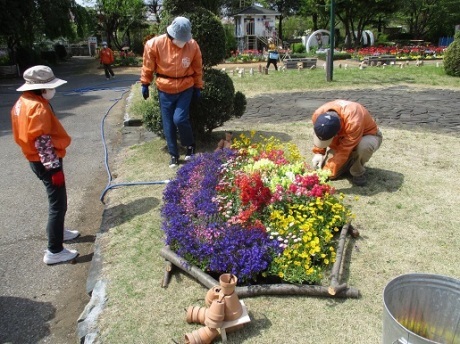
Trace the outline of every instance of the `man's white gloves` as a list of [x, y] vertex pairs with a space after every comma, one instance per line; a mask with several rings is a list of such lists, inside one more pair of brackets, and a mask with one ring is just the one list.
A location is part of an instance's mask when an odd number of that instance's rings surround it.
[[321, 168], [322, 168], [322, 166], [325, 156], [321, 154], [315, 154], [312, 159], [312, 167], [316, 169]]

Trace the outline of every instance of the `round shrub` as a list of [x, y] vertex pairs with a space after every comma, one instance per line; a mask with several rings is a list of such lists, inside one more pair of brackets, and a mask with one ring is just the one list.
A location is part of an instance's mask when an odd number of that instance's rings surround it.
[[207, 133], [211, 133], [213, 129], [221, 126], [227, 121], [234, 117], [241, 117], [245, 110], [246, 106], [246, 97], [240, 92], [235, 93], [233, 82], [227, 74], [221, 71], [214, 69], [205, 69], [203, 77], [205, 86], [200, 100], [192, 103], [190, 114], [193, 130], [198, 136]]
[[242, 92], [238, 91], [235, 93], [234, 102], [234, 116], [235, 118], [239, 118], [243, 115], [246, 108], [247, 103], [245, 95]]
[[293, 43], [292, 46], [292, 51], [295, 53], [305, 53], [306, 51], [306, 50], [305, 46], [301, 43]]
[[[204, 67], [209, 67], [214, 66], [224, 61], [226, 53], [226, 36], [224, 28], [219, 18], [209, 11], [200, 7], [194, 9], [194, 12], [182, 13], [179, 15], [189, 19], [192, 26], [192, 35], [194, 40], [196, 40], [200, 47]], [[167, 28], [177, 15], [171, 15], [171, 13], [163, 13], [163, 19], [159, 27], [159, 34], [165, 33]]]
[[457, 32], [454, 41], [449, 45], [444, 54], [444, 69], [448, 75], [460, 77], [460, 32]]
[[[244, 113], [247, 103], [245, 95], [239, 91], [235, 93], [233, 82], [227, 74], [221, 71], [214, 69], [205, 69], [203, 77], [205, 86], [198, 101], [193, 100], [190, 109], [190, 118], [195, 137], [199, 137], [205, 134], [210, 134], [212, 130], [221, 126], [228, 120], [241, 117]], [[161, 116], [157, 92], [150, 90], [151, 97], [147, 102], [142, 102], [146, 107], [142, 109], [144, 125], [148, 129], [164, 139]]]
[[209, 11], [203, 8], [197, 8], [191, 13], [184, 15], [189, 18], [192, 24], [192, 33], [193, 37], [198, 43], [202, 52], [203, 66], [208, 67], [214, 66], [224, 61], [226, 53], [226, 36], [224, 28], [219, 18]]
[[158, 93], [154, 85], [153, 86], [150, 91], [150, 98], [144, 101], [136, 102], [135, 105], [141, 107], [135, 112], [143, 114], [143, 123], [147, 130], [152, 132], [156, 134], [160, 137], [164, 139], [165, 137], [163, 130], [162, 123], [161, 113], [159, 104]]

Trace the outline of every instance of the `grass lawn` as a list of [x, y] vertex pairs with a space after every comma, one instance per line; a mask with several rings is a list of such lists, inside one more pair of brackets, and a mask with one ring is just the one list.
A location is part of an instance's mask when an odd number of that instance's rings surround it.
[[[460, 221], [455, 210], [460, 202], [460, 193], [454, 191], [459, 171], [458, 138], [451, 135], [383, 127], [384, 142], [368, 164], [369, 184], [364, 188], [353, 187], [347, 179], [331, 182], [338, 192], [343, 192], [356, 217], [353, 223], [362, 233], [358, 239], [348, 241], [341, 280], [360, 290], [360, 299], [338, 299], [297, 296], [263, 296], [244, 299], [252, 321], [239, 331], [228, 335], [229, 343], [261, 344], [272, 343], [290, 344], [299, 343], [355, 343], [378, 344], [382, 339], [383, 290], [387, 283], [400, 274], [415, 272], [433, 273], [459, 278], [460, 237], [457, 233]], [[167, 289], [161, 287], [166, 262], [158, 254], [164, 243], [160, 214], [164, 185], [155, 185], [113, 189], [106, 197], [107, 208], [105, 226], [106, 231], [100, 241], [103, 248], [103, 262], [102, 278], [107, 279], [107, 305], [99, 319], [100, 341], [107, 343], [184, 343], [184, 334], [202, 326], [186, 324], [184, 309], [192, 305], [203, 305], [207, 289], [182, 272], [174, 272]], [[316, 89], [384, 87], [403, 84], [418, 87], [460, 88], [460, 79], [446, 76], [443, 69], [432, 65], [419, 68], [415, 66], [359, 69], [355, 66], [346, 68], [334, 69], [334, 82], [326, 82], [324, 69], [278, 72], [270, 71], [269, 75], [233, 76], [235, 88], [250, 97], [264, 93], [299, 91]], [[111, 169], [117, 176], [117, 182], [155, 181], [173, 178], [175, 171], [167, 168], [168, 154], [163, 140], [156, 138], [149, 142], [124, 149], [118, 156]], [[254, 129], [261, 133], [275, 133], [281, 137], [289, 137], [298, 147], [312, 147], [311, 122], [300, 122], [273, 124], [260, 124], [256, 129], [244, 124], [244, 116], [237, 121], [230, 121], [215, 131], [212, 141], [199, 143], [201, 148], [213, 150], [226, 129], [234, 131], [234, 135]], [[141, 100], [137, 88], [133, 93], [132, 107]], [[305, 159], [310, 162], [311, 154], [305, 149]], [[215, 343], [221, 343], [219, 336]]]

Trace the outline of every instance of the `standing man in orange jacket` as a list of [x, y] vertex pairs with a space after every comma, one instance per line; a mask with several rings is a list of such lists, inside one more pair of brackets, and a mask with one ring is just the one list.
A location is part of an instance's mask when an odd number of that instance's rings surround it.
[[108, 46], [106, 41], [102, 42], [102, 48], [100, 51], [99, 55], [100, 59], [100, 63], [104, 66], [104, 70], [107, 81], [108, 79], [109, 81], [110, 77], [114, 77], [114, 73], [111, 66], [113, 64], [114, 60], [114, 53]]
[[353, 185], [364, 186], [367, 182], [364, 165], [368, 162], [374, 152], [378, 150], [382, 142], [382, 135], [370, 113], [364, 106], [356, 102], [344, 100], [334, 100], [323, 105], [316, 110], [313, 114], [312, 119], [314, 130], [313, 140], [314, 142], [312, 166], [316, 168], [321, 168], [330, 170], [331, 174], [330, 179], [335, 179], [347, 172], [351, 173]]
[[167, 33], [153, 38], [147, 41], [144, 48], [143, 63], [141, 74], [142, 94], [145, 100], [149, 97], [149, 87], [153, 80], [154, 74], [157, 76], [155, 81], [158, 92], [164, 133], [171, 158], [170, 167], [178, 167], [179, 159], [179, 153], [177, 145], [177, 130], [179, 135], [182, 146], [187, 148], [185, 160], [189, 160], [194, 155], [196, 146], [189, 118], [189, 111], [192, 98], [199, 99], [203, 87], [202, 72], [202, 55], [198, 43], [192, 39], [190, 21], [184, 17], [177, 17], [167, 28]]
[[43, 260], [47, 264], [54, 264], [71, 260], [78, 256], [78, 251], [64, 248], [63, 241], [71, 240], [79, 236], [78, 231], [64, 230], [64, 222], [67, 209], [67, 198], [63, 165], [63, 159], [66, 154], [66, 148], [70, 145], [71, 139], [55, 115], [49, 101], [54, 96], [56, 87], [68, 82], [55, 77], [51, 69], [46, 66], [39, 65], [27, 69], [22, 76], [27, 82], [16, 90], [23, 92], [11, 110], [12, 129], [15, 142], [19, 145], [25, 157], [29, 162], [32, 170], [45, 186], [47, 192], [49, 205], [49, 212], [47, 228], [48, 244]]

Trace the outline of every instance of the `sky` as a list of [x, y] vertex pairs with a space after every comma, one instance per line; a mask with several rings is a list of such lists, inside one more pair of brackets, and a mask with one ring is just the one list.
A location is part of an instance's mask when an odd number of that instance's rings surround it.
[[94, 2], [93, 0], [76, 0], [76, 3], [82, 6], [87, 7], [93, 6]]

